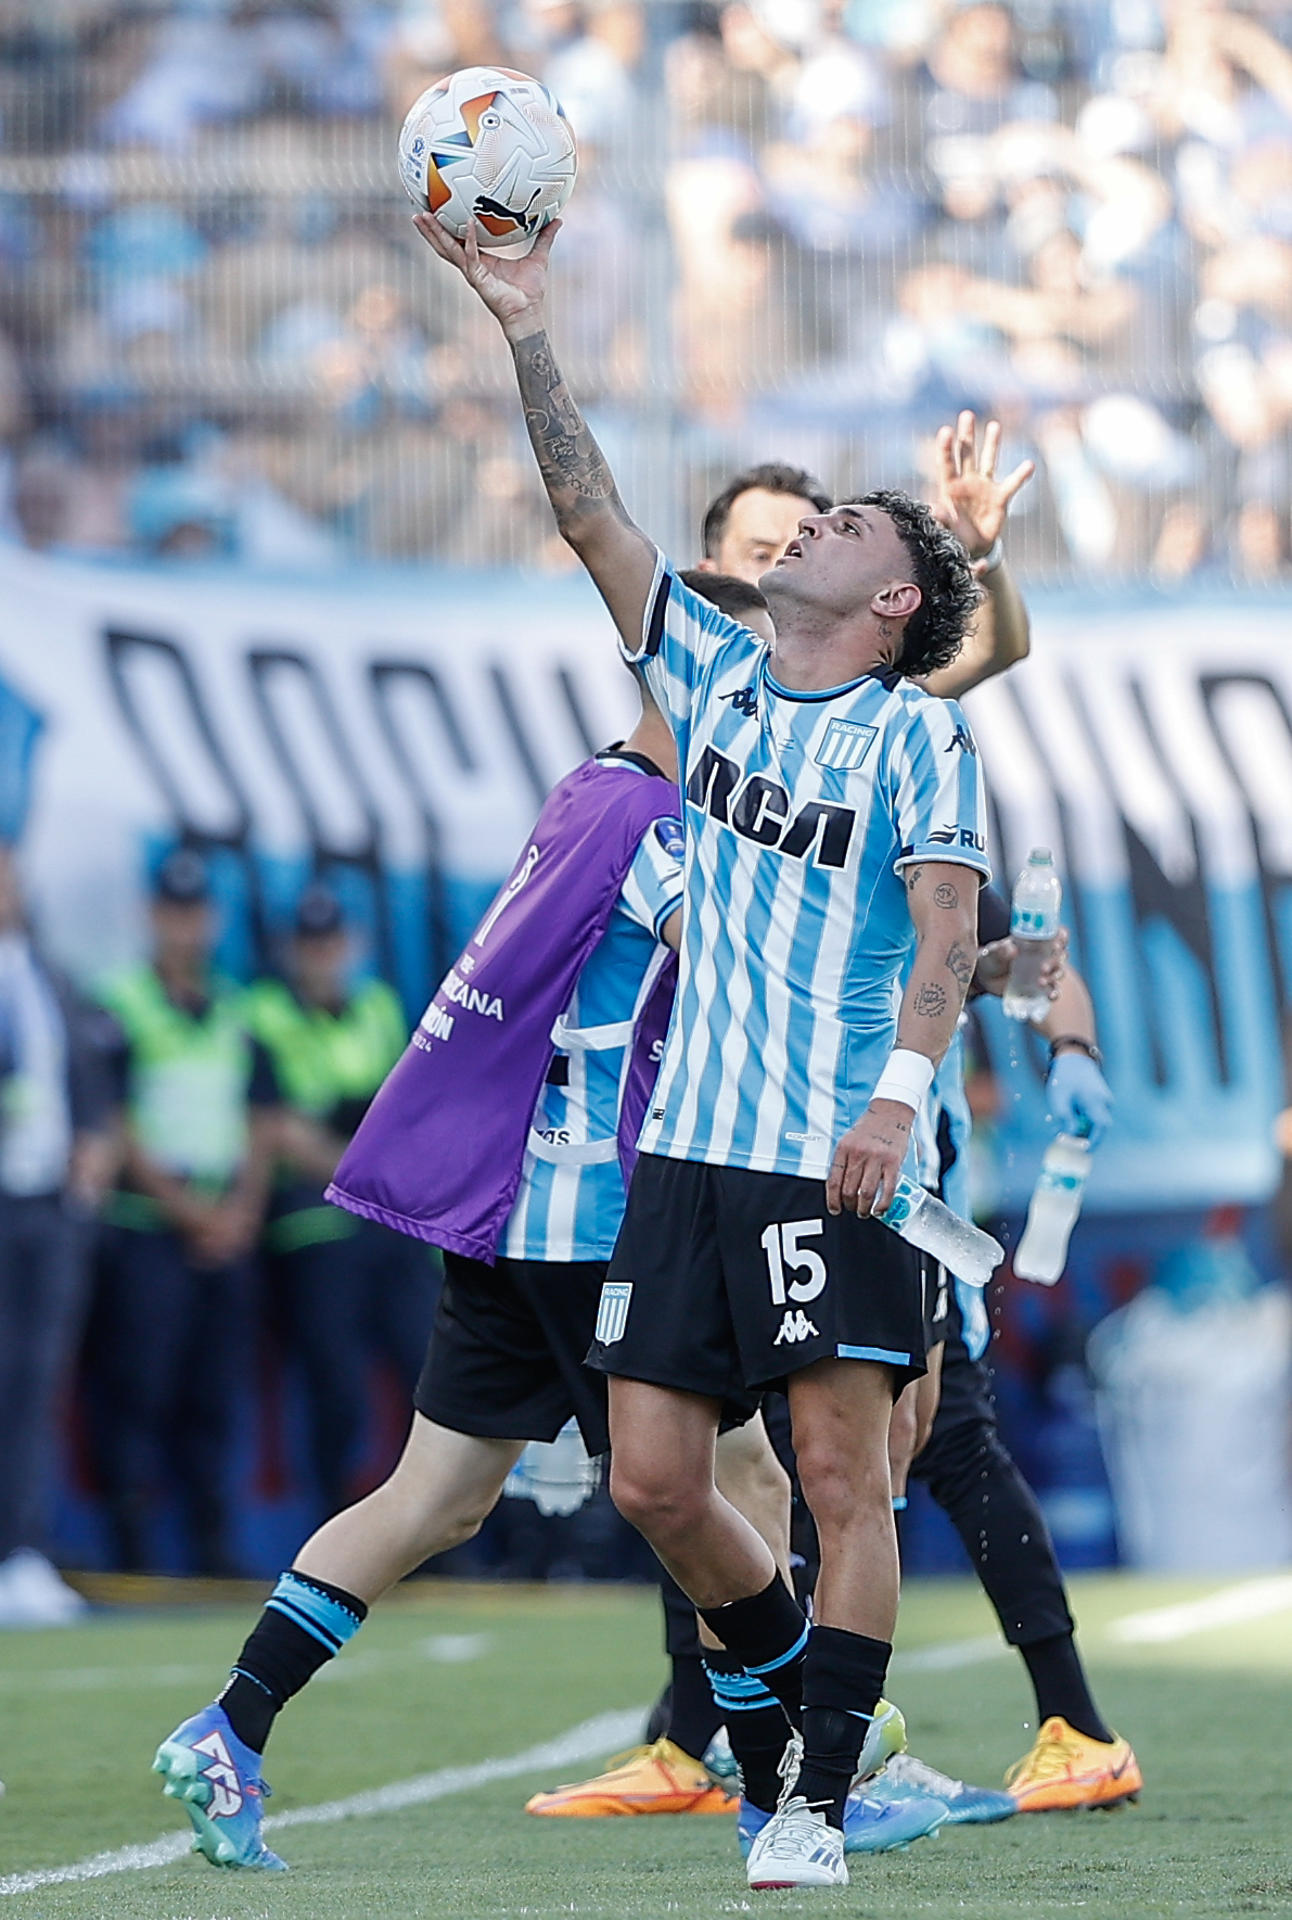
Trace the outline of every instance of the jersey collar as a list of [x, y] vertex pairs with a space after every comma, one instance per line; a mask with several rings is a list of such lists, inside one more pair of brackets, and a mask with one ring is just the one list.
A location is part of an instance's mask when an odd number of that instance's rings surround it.
[[764, 682], [770, 691], [778, 698], [804, 703], [818, 703], [830, 701], [857, 690], [869, 681], [879, 682], [887, 691], [892, 691], [902, 676], [896, 669], [871, 670], [852, 681], [828, 689], [805, 691], [788, 689], [775, 679], [770, 669], [769, 655], [764, 655], [762, 670]]

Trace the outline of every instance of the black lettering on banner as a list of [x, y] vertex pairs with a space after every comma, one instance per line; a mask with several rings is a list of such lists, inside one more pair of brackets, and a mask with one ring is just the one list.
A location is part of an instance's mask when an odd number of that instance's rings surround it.
[[[252, 856], [252, 807], [219, 737], [190, 653], [169, 637], [112, 627], [104, 629], [107, 677], [125, 725], [169, 812], [169, 830], [178, 842], [198, 852], [234, 855], [240, 866], [252, 947], [261, 963], [268, 957], [268, 929], [257, 864]], [[211, 806], [213, 788], [224, 797], [226, 818], [218, 820]], [[189, 757], [196, 741], [205, 764], [196, 766]]]
[[[391, 908], [386, 880], [381, 822], [329, 689], [315, 662], [290, 647], [251, 648], [248, 658], [253, 697], [280, 774], [290, 788], [299, 807], [315, 872], [341, 868], [362, 873], [370, 889], [378, 964], [385, 977], [394, 979], [396, 967]], [[353, 832], [334, 831], [339, 802], [348, 801], [354, 823]], [[323, 793], [316, 784], [320, 768], [325, 768], [329, 790]], [[312, 737], [309, 750], [303, 751], [305, 729]]]
[[426, 924], [429, 958], [427, 971], [432, 979], [442, 978], [455, 954], [456, 942], [450, 914], [444, 829], [434, 798], [431, 774], [437, 742], [426, 746], [414, 736], [430, 730], [417, 725], [422, 708], [434, 716], [436, 736], [441, 736], [447, 748], [445, 778], [476, 773], [480, 764], [442, 677], [431, 667], [419, 662], [373, 660], [369, 665], [375, 715], [395, 766], [411, 796], [419, 816], [424, 841], [426, 884]]

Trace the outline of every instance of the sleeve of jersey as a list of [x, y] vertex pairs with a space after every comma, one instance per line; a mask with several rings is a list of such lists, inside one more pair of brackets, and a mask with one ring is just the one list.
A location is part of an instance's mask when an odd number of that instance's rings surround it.
[[682, 826], [678, 819], [661, 818], [650, 825], [643, 836], [621, 890], [618, 907], [632, 920], [658, 939], [666, 922], [682, 903]]
[[985, 879], [990, 878], [985, 800], [980, 762], [969, 726], [956, 702], [928, 698], [911, 715], [902, 739], [896, 744], [893, 767], [896, 785], [895, 815], [900, 847], [896, 868], [919, 861], [946, 861], [970, 866]]
[[756, 653], [759, 643], [753, 634], [685, 586], [663, 554], [658, 554], [653, 585], [647, 601], [640, 644], [634, 649], [621, 636], [621, 650], [625, 659], [642, 671], [653, 698], [673, 723], [675, 732], [689, 723], [694, 695], [708, 663], [721, 647], [734, 641]]

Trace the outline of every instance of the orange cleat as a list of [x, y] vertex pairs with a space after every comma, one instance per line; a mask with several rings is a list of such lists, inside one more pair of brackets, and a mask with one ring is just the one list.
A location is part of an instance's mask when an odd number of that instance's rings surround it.
[[740, 1802], [715, 1781], [704, 1767], [666, 1737], [619, 1756], [605, 1773], [590, 1780], [534, 1795], [526, 1804], [525, 1812], [542, 1816], [597, 1817], [656, 1814], [735, 1814]]
[[1006, 1772], [1006, 1785], [1021, 1812], [1108, 1806], [1137, 1799], [1143, 1784], [1139, 1765], [1128, 1741], [1116, 1736], [1111, 1743], [1097, 1741], [1076, 1731], [1062, 1718], [1054, 1715], [1043, 1724], [1032, 1750]]

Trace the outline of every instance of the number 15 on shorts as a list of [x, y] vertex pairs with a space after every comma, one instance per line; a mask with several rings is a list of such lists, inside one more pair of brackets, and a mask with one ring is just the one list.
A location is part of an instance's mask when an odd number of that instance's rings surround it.
[[[772, 1304], [781, 1308], [789, 1301], [803, 1305], [817, 1298], [826, 1287], [828, 1276], [825, 1262], [820, 1253], [802, 1243], [823, 1236], [824, 1224], [820, 1218], [772, 1224], [763, 1232], [760, 1243], [766, 1256]], [[803, 1277], [787, 1279], [787, 1274], [796, 1274]]]

